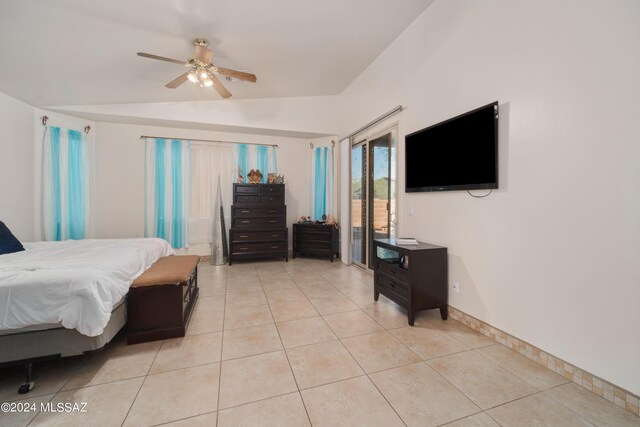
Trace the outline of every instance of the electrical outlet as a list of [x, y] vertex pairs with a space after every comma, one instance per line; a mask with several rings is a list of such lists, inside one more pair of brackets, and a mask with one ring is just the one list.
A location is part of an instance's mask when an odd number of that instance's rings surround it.
[[461, 292], [460, 291], [460, 286], [459, 282], [453, 282], [453, 290], [457, 293]]

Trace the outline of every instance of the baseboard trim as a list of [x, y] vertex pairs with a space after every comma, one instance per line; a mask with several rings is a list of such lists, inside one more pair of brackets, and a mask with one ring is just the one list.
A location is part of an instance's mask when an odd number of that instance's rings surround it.
[[640, 416], [640, 397], [628, 391], [542, 350], [489, 324], [471, 316], [454, 307], [449, 306], [449, 316], [465, 325], [539, 364], [559, 374], [575, 383], [637, 416]]

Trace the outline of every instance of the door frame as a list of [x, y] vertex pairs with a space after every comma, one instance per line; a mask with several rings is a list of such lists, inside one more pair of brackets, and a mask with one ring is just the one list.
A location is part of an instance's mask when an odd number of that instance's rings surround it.
[[[390, 209], [389, 213], [390, 221], [395, 217], [395, 229], [397, 234], [399, 223], [398, 219], [399, 201], [399, 197], [400, 171], [399, 167], [401, 150], [400, 145], [401, 126], [400, 121], [396, 119], [393, 122], [385, 121], [369, 128], [349, 138], [349, 185], [348, 190], [350, 203], [351, 203], [353, 167], [351, 154], [354, 147], [363, 144], [367, 144], [366, 154], [367, 156], [367, 168], [369, 168], [370, 157], [370, 153], [369, 141], [374, 140], [388, 133], [396, 132], [396, 160], [395, 169], [396, 173], [395, 182], [395, 191], [396, 199], [394, 212]], [[369, 269], [367, 265], [353, 260], [352, 255], [352, 249], [353, 245], [352, 236], [352, 225], [353, 221], [351, 204], [349, 208], [349, 218], [348, 231], [349, 245], [348, 249], [349, 255], [349, 263], [357, 266], [365, 270]], [[370, 215], [369, 211], [370, 207], [370, 189], [368, 184], [369, 176], [367, 176], [366, 201], [366, 209], [367, 221]], [[368, 253], [372, 245], [367, 241], [366, 247], [365, 262], [368, 262], [370, 254]], [[366, 236], [367, 240], [370, 239], [368, 227], [367, 225]]]

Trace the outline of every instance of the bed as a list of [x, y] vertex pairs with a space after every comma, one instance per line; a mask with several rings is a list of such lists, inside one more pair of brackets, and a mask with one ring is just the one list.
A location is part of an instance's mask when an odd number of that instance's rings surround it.
[[136, 239], [91, 239], [75, 241], [24, 243], [24, 251], [0, 255], [0, 365], [32, 362], [51, 358], [71, 356], [102, 348], [119, 332], [126, 322], [126, 296], [132, 281], [139, 276], [159, 258], [174, 254], [173, 250], [165, 240], [152, 238]]

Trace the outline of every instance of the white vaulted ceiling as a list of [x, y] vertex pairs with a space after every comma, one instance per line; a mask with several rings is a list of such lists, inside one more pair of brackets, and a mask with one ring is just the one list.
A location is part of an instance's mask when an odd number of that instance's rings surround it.
[[203, 37], [208, 39], [217, 65], [252, 72], [258, 76], [258, 83], [224, 82], [236, 99], [337, 95], [374, 60], [433, 0], [218, 0], [111, 0], [107, 1], [67, 0], [1, 0], [0, 5], [0, 91], [36, 106], [192, 101], [221, 99], [214, 90], [200, 88], [188, 82], [174, 90], [163, 88], [165, 84], [185, 71], [183, 66], [138, 57], [135, 53], [141, 51], [185, 61], [193, 54], [192, 38]]

